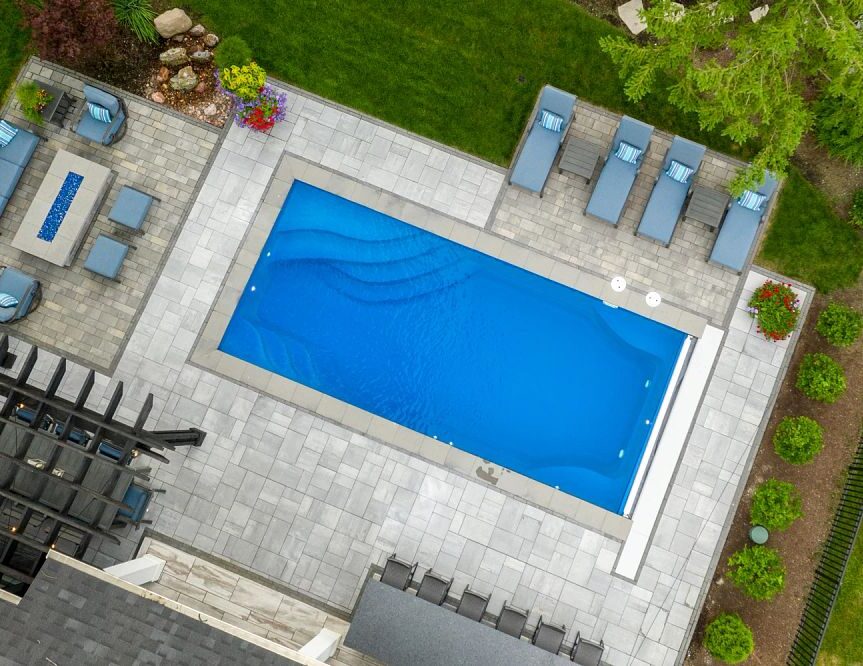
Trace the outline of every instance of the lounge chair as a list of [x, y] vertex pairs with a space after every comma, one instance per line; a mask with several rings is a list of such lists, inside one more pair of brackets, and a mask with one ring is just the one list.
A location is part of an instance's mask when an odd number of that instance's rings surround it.
[[489, 596], [480, 594], [471, 590], [468, 587], [464, 590], [455, 613], [476, 621], [481, 621], [488, 605], [489, 600]]
[[117, 281], [123, 263], [130, 249], [128, 245], [101, 233], [94, 243], [85, 261], [84, 268], [100, 276]]
[[[528, 135], [519, 153], [516, 157], [509, 179], [509, 183], [542, 195], [545, 184], [561, 145], [565, 138], [573, 117], [573, 112], [577, 98], [571, 94], [546, 84], [542, 90], [532, 115]], [[544, 111], [553, 114], [545, 119]]]
[[532, 643], [538, 647], [554, 654], [559, 654], [566, 632], [565, 625], [556, 625], [544, 623], [541, 616], [532, 638]]
[[410, 584], [417, 567], [416, 563], [411, 565], [399, 559], [394, 554], [387, 559], [380, 581], [383, 583], [404, 591]]
[[[654, 127], [624, 115], [621, 120], [612, 142], [607, 156], [585, 211], [590, 216], [617, 225], [630, 192], [646, 155]], [[627, 161], [618, 156], [618, 151], [623, 151], [620, 143], [626, 143], [640, 151], [633, 162]]]
[[443, 604], [446, 598], [452, 584], [452, 579], [447, 579], [440, 576], [429, 570], [424, 575], [417, 592], [417, 597], [439, 606]]
[[3, 121], [16, 132], [12, 139], [4, 146], [0, 146], [0, 215], [2, 215], [38, 145], [39, 139], [36, 135], [7, 121]]
[[495, 627], [500, 631], [516, 638], [521, 638], [528, 616], [526, 612], [514, 607], [504, 604], [503, 608], [498, 616]]
[[37, 308], [41, 299], [41, 287], [39, 281], [12, 267], [2, 267], [0, 271], [0, 295], [13, 297], [16, 302], [5, 307], [0, 307], [0, 323], [10, 323], [22, 319]]
[[598, 642], [581, 638], [579, 631], [576, 636], [574, 645], [571, 654], [571, 661], [581, 666], [599, 666], [604, 650], [604, 644], [602, 640]]
[[140, 233], [147, 215], [154, 201], [154, 197], [129, 186], [123, 186], [108, 216], [109, 220]]
[[764, 220], [772, 198], [779, 184], [774, 175], [766, 171], [760, 187], [752, 191], [764, 198], [757, 210], [753, 210], [741, 204], [746, 193], [738, 199], [732, 200], [722, 222], [712, 251], [708, 261], [738, 272], [742, 271], [755, 240], [760, 223]]
[[641, 236], [655, 240], [668, 246], [681, 215], [684, 204], [689, 194], [706, 150], [704, 146], [676, 136], [667, 152], [636, 233]]
[[[106, 146], [112, 144], [122, 136], [121, 131], [125, 129], [126, 113], [123, 103], [121, 99], [101, 89], [85, 84], [83, 90], [85, 101], [83, 105], [82, 114], [75, 129], [77, 134], [89, 140]], [[98, 109], [91, 109], [91, 104], [107, 111], [107, 115], [97, 119]]]

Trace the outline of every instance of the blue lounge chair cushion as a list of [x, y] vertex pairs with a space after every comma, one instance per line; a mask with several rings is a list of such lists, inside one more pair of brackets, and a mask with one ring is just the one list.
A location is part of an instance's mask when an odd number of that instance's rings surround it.
[[639, 158], [642, 152], [642, 150], [626, 142], [621, 141], [617, 148], [614, 155], [618, 158], [633, 165], [637, 164]]
[[[28, 164], [38, 144], [39, 138], [34, 134], [21, 128], [17, 128], [18, 130], [15, 136], [6, 146], [0, 147], [0, 160], [22, 168]], [[0, 165], [0, 170], [4, 169], [6, 165]]]
[[540, 116], [540, 125], [546, 129], [556, 132], [561, 132], [564, 123], [564, 119], [560, 116], [547, 110], [543, 109]]
[[538, 108], [553, 113], [564, 119], [563, 127], [560, 132], [549, 131], [540, 125], [540, 113], [536, 118], [513, 167], [509, 182], [530, 191], [541, 193], [565, 134], [565, 129], [571, 120], [576, 100], [575, 96], [551, 86], [545, 86], [541, 94]]
[[148, 505], [152, 496], [152, 491], [132, 483], [127, 490], [122, 500], [123, 503], [131, 507], [131, 510], [123, 508], [118, 511], [117, 515], [127, 518], [134, 523], [138, 523], [143, 519]]
[[0, 120], [0, 147], [5, 147], [12, 141], [17, 133], [18, 128], [4, 120]]
[[109, 219], [117, 223], [135, 230], [140, 230], [153, 202], [152, 197], [133, 188], [123, 185], [109, 214]]
[[121, 269], [124, 260], [129, 250], [129, 246], [102, 234], [96, 240], [85, 262], [84, 267], [94, 273], [112, 279], [116, 279]]
[[[700, 167], [706, 148], [701, 145], [680, 137], [675, 137], [665, 156], [662, 169], [652, 191], [636, 232], [641, 236], [655, 240], [666, 245], [670, 243], [678, 222], [694, 176]], [[675, 169], [679, 174], [688, 176], [682, 181], [671, 177], [669, 173], [677, 163], [682, 169]]]
[[684, 184], [688, 183], [689, 177], [693, 174], [695, 170], [687, 165], [681, 163], [676, 160], [671, 160], [671, 163], [665, 173], [672, 179], [680, 183]]
[[[639, 166], [649, 145], [653, 130], [652, 126], [624, 115], [612, 141], [611, 149], [601, 171], [585, 211], [588, 215], [616, 225], [619, 220], [633, 184], [637, 176]], [[616, 158], [612, 159], [614, 152], [623, 141], [642, 150], [636, 165]]]
[[18, 305], [12, 308], [0, 308], [0, 322], [9, 322], [25, 316], [29, 311], [39, 287], [39, 282], [28, 275], [12, 267], [4, 267], [0, 273], [0, 292], [11, 295], [18, 299]]

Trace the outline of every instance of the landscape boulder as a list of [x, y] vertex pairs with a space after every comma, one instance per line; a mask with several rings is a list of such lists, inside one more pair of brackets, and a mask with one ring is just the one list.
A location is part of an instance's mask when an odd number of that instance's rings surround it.
[[179, 67], [189, 63], [189, 58], [185, 49], [181, 47], [174, 47], [160, 54], [159, 58], [162, 64], [169, 67]]
[[168, 39], [176, 35], [184, 33], [190, 30], [193, 24], [186, 12], [179, 8], [174, 8], [158, 16], [154, 20], [154, 25], [157, 31], [164, 39]]
[[193, 52], [190, 57], [193, 62], [201, 64], [207, 64], [213, 59], [213, 55], [211, 51], [207, 50]]
[[205, 26], [198, 24], [194, 26], [189, 30], [189, 35], [195, 38], [199, 38], [203, 36], [206, 32]]
[[156, 92], [152, 93], [150, 97], [153, 102], [160, 104], [164, 104], [166, 100], [165, 96], [160, 92]]
[[186, 66], [179, 71], [175, 76], [170, 79], [170, 85], [172, 89], [183, 92], [192, 90], [198, 85], [198, 77], [191, 66]]
[[204, 44], [209, 48], [214, 48], [218, 44], [220, 40], [218, 36], [212, 33], [208, 33], [204, 38]]

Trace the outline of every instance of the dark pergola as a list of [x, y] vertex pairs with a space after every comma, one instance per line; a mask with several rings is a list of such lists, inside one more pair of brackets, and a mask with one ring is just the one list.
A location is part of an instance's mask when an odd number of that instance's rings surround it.
[[[56, 396], [66, 371], [67, 359], [59, 359], [44, 390], [28, 383], [39, 354], [34, 345], [25, 358], [16, 377], [0, 373], [0, 557], [0, 588], [23, 594], [52, 548], [81, 560], [95, 536], [120, 544], [112, 529], [144, 523], [141, 497], [148, 501], [153, 491], [149, 486], [151, 468], [129, 464], [140, 455], [168, 463], [168, 459], [159, 452], [181, 446], [201, 446], [206, 433], [198, 429], [153, 431], [143, 429], [153, 405], [153, 395], [149, 393], [132, 427], [114, 419], [123, 397], [123, 382], [116, 383], [105, 411], [97, 412], [85, 406], [95, 383], [95, 371], [91, 369], [73, 402]], [[9, 367], [14, 358], [10, 353], [8, 335], [0, 335], [0, 366]]]

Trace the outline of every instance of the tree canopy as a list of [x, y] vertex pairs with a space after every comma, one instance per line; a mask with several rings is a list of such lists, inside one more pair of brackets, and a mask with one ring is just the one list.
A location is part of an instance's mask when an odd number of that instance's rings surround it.
[[790, 159], [805, 133], [815, 124], [818, 101], [830, 100], [832, 126], [850, 147], [863, 138], [863, 0], [772, 0], [768, 13], [756, 23], [748, 16], [753, 4], [748, 0], [702, 0], [684, 10], [670, 0], [653, 0], [643, 14], [651, 40], [643, 45], [621, 36], [602, 38], [602, 46], [619, 68], [627, 97], [635, 101], [656, 90], [660, 81], [672, 79], [667, 91], [670, 102], [686, 112], [695, 112], [703, 129], [719, 128], [736, 143], [753, 145], [758, 151], [750, 167], [738, 176], [731, 188], [738, 192], [760, 181], [764, 169], [784, 176]]

